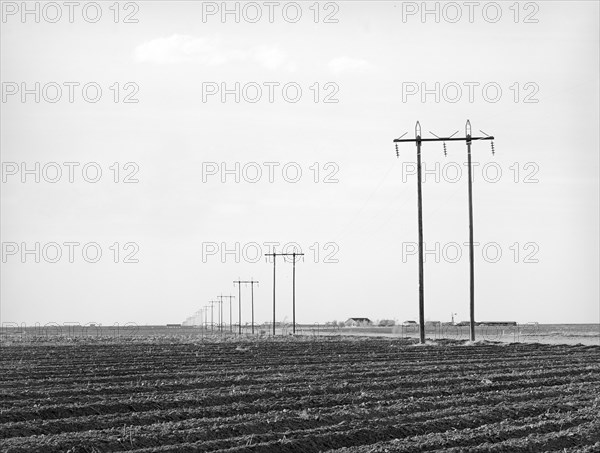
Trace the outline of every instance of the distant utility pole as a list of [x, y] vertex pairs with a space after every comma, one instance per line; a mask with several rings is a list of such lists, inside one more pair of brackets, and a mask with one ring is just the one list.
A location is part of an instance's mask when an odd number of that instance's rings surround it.
[[206, 305], [205, 307], [204, 305], [204, 328], [206, 329], [208, 324], [207, 321], [208, 307], [210, 307], [210, 305]]
[[[470, 335], [471, 341], [475, 341], [474, 300], [474, 274], [473, 229], [472, 186], [471, 151], [471, 144], [473, 140], [494, 140], [494, 136], [489, 136], [481, 131], [486, 137], [471, 137], [471, 125], [469, 120], [466, 122], [466, 137], [453, 137], [457, 132], [448, 137], [439, 137], [432, 133], [437, 138], [422, 138], [420, 124], [417, 120], [415, 131], [415, 139], [402, 139], [405, 133], [399, 138], [393, 140], [396, 145], [396, 151], [397, 157], [399, 157], [398, 142], [415, 142], [417, 149], [417, 187], [418, 209], [419, 259], [419, 312], [420, 342], [425, 344], [424, 297], [423, 260], [423, 234], [422, 211], [422, 191], [421, 168], [421, 142], [444, 142], [444, 152], [446, 155], [446, 141], [465, 141], [467, 145], [468, 163], [468, 183], [469, 205], [469, 239], [470, 261]], [[492, 153], [494, 153], [494, 146], [492, 141]]]
[[200, 321], [201, 329], [202, 336], [203, 338], [206, 330], [206, 327], [204, 322], [206, 317], [206, 312], [207, 312], [206, 308], [202, 307], [200, 311], [201, 311], [201, 319]]
[[226, 296], [220, 295], [222, 296], [217, 296], [221, 299], [221, 303], [223, 298], [229, 298], [229, 306], [230, 324], [230, 332], [232, 332], [233, 331], [232, 326], [232, 298], [235, 298], [235, 296], [229, 295], [230, 296]]
[[249, 281], [244, 281], [238, 280], [233, 282], [234, 284], [238, 284], [238, 288], [239, 292], [238, 297], [239, 309], [238, 307], [239, 329], [239, 333], [241, 336], [241, 284], [250, 284], [251, 286], [252, 309], [252, 334], [254, 334], [254, 311], [253, 290], [253, 286], [255, 283], [258, 284], [258, 281], [251, 280]]
[[218, 303], [220, 304], [220, 315], [219, 320], [220, 318], [219, 326], [219, 330], [222, 334], [222, 308], [223, 300], [223, 296], [222, 294], [219, 296], [217, 296], [217, 299], [219, 299]]
[[222, 301], [223, 296], [217, 296], [218, 299], [220, 299], [216, 302], [220, 305], [219, 318], [219, 332], [222, 333], [222, 309], [223, 299]]
[[275, 335], [276, 304], [276, 294], [275, 290], [276, 286], [275, 284], [276, 278], [276, 256], [292, 256], [293, 260], [293, 332], [295, 335], [295, 269], [296, 257], [302, 256], [305, 254], [296, 252], [290, 253], [276, 253], [275, 249], [274, 247], [273, 253], [264, 255], [273, 257], [273, 335]]
[[214, 331], [214, 310], [214, 304], [218, 304], [220, 302], [216, 301], [209, 301], [211, 308], [211, 331]]

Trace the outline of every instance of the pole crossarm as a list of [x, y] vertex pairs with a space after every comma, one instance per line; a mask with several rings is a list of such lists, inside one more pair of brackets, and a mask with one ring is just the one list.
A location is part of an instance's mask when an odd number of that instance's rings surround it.
[[405, 142], [427, 142], [450, 141], [464, 141], [487, 140], [492, 140], [496, 139], [492, 136], [488, 136], [484, 137], [452, 137], [442, 138], [444, 137], [436, 138], [425, 138], [403, 139], [394, 139], [393, 141], [394, 143]]
[[222, 299], [225, 298], [234, 298], [237, 296], [230, 295], [227, 295], [223, 296], [216, 296], [221, 299], [221, 301], [222, 303]]
[[302, 256], [305, 254], [303, 253], [277, 253], [273, 252], [275, 253], [268, 253], [264, 255], [266, 256]]

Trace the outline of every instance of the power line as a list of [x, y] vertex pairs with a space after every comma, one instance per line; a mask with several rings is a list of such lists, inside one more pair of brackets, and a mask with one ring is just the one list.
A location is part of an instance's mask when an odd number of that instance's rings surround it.
[[491, 140], [492, 153], [494, 153], [493, 137], [482, 132], [486, 137], [473, 137], [471, 134], [471, 125], [468, 119], [465, 127], [466, 137], [454, 137], [455, 133], [447, 137], [439, 137], [432, 133], [437, 138], [422, 138], [420, 124], [417, 120], [415, 128], [415, 139], [404, 139], [401, 137], [393, 140], [395, 144], [397, 157], [399, 157], [398, 142], [415, 142], [417, 149], [417, 194], [418, 202], [419, 268], [419, 317], [420, 343], [425, 343], [424, 298], [423, 242], [422, 201], [421, 156], [421, 142], [443, 142], [444, 150], [444, 154], [446, 154], [446, 141], [465, 141], [467, 145], [468, 161], [468, 186], [469, 208], [469, 240], [470, 262], [470, 335], [471, 341], [475, 341], [474, 298], [474, 259], [473, 236], [473, 215], [472, 192], [471, 147], [472, 140]]

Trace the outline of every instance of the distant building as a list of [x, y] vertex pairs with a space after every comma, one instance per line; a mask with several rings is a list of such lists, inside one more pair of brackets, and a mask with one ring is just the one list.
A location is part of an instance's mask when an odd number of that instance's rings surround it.
[[347, 327], [368, 326], [372, 325], [372, 321], [367, 318], [363, 318], [358, 317], [354, 318], [348, 318], [348, 320], [344, 323]]

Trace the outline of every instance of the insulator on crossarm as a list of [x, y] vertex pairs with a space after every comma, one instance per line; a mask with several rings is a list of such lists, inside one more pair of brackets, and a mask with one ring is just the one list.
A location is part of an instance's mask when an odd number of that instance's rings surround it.
[[443, 142], [443, 146], [444, 156], [447, 156], [447, 151], [446, 144], [447, 143]]
[[399, 152], [398, 145], [396, 142], [395, 147], [397, 157], [399, 157]]
[[491, 149], [492, 155], [495, 155], [495, 152], [494, 143], [495, 142], [491, 141]]

